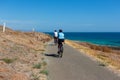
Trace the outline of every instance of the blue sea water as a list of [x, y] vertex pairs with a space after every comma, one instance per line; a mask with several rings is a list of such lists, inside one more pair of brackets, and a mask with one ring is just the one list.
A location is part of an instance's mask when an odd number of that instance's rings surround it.
[[[65, 38], [68, 39], [76, 41], [84, 42], [88, 42], [94, 44], [100, 45], [113, 46], [120, 47], [120, 32], [65, 32], [64, 35], [65, 33]], [[51, 32], [47, 33], [53, 36], [53, 33], [49, 33]]]

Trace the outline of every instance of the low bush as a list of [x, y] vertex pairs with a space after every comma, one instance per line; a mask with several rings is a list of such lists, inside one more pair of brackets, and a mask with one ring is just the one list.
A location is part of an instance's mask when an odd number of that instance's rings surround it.
[[34, 64], [33, 67], [34, 68], [40, 69], [41, 67], [41, 63], [37, 63], [39, 64]]
[[43, 70], [39, 72], [42, 74], [48, 75], [48, 71], [47, 70]]
[[9, 64], [15, 61], [16, 59], [17, 58], [11, 59], [7, 58], [3, 58], [2, 60], [7, 63]]

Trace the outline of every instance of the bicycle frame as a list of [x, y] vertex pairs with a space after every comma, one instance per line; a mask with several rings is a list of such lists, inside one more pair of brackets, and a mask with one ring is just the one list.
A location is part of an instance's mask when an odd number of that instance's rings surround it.
[[57, 38], [54, 38], [54, 42], [56, 46], [58, 42]]
[[59, 57], [62, 57], [63, 55], [63, 44], [62, 43], [58, 45], [59, 55]]

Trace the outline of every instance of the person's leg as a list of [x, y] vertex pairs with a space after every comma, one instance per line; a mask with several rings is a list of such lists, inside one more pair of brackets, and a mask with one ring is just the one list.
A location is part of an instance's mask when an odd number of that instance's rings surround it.
[[55, 36], [54, 38], [54, 44], [55, 42]]
[[58, 39], [58, 52], [59, 54], [60, 50], [61, 39]]

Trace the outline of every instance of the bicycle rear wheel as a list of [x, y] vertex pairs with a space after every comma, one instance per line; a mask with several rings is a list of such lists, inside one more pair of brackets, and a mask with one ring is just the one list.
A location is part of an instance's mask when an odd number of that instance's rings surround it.
[[59, 57], [62, 57], [63, 55], [63, 46], [60, 47], [60, 52]]
[[54, 39], [54, 43], [56, 46], [58, 42], [57, 39]]

